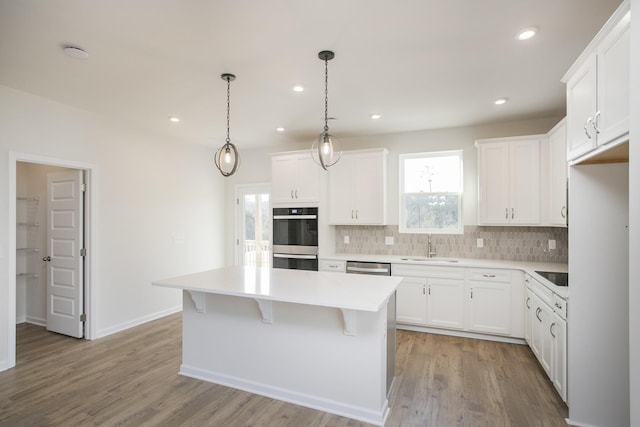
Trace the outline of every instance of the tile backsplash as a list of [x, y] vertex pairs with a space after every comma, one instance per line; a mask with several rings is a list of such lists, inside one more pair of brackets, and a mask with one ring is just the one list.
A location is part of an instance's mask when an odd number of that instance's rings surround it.
[[[439, 257], [514, 260], [514, 261], [568, 263], [568, 232], [567, 228], [551, 227], [506, 227], [464, 226], [464, 234], [431, 234], [432, 248]], [[335, 226], [336, 253], [349, 253], [379, 255], [396, 255], [427, 256], [428, 248], [428, 235], [399, 233], [398, 226]], [[556, 249], [548, 250], [549, 240], [555, 240]], [[393, 245], [384, 244], [387, 237], [393, 237]], [[483, 239], [483, 248], [477, 248], [477, 239]], [[349, 244], [344, 243], [344, 236], [349, 236]]]

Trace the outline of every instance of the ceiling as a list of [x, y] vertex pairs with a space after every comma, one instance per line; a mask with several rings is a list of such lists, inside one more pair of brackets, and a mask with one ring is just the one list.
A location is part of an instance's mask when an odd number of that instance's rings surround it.
[[[283, 143], [312, 142], [324, 126], [324, 63], [316, 56], [320, 50], [333, 50], [336, 58], [329, 62], [329, 102], [330, 130], [337, 138], [499, 122], [564, 114], [564, 87], [560, 79], [622, 0], [285, 0], [55, 0], [0, 0], [0, 84], [126, 121], [132, 126], [186, 141], [218, 147], [226, 137], [226, 83], [219, 74], [232, 73], [238, 77], [231, 85], [231, 139], [239, 148], [273, 146]], [[63, 53], [63, 45], [76, 45], [90, 54], [87, 60], [73, 59]], [[531, 25], [540, 29], [536, 37], [527, 41], [515, 40], [516, 32]], [[499, 97], [509, 97], [509, 103], [498, 107], [492, 102]], [[307, 88], [300, 94], [291, 90], [296, 83]], [[179, 116], [181, 123], [170, 123], [169, 116]], [[372, 121], [370, 114], [379, 113], [383, 117]]]

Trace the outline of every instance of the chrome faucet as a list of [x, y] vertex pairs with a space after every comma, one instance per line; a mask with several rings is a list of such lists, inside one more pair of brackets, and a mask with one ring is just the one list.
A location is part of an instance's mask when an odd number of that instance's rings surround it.
[[431, 258], [437, 255], [437, 253], [432, 245], [431, 234], [428, 234], [428, 258]]

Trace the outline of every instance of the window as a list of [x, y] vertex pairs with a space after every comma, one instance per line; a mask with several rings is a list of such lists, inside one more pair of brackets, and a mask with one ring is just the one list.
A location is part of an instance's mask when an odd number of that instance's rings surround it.
[[404, 233], [463, 234], [462, 214], [462, 150], [400, 155], [400, 221], [399, 232]]

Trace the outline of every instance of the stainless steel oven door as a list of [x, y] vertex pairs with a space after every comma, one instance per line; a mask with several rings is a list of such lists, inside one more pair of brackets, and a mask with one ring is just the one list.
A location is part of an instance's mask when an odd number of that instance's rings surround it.
[[303, 254], [281, 253], [276, 253], [274, 250], [273, 259], [273, 268], [294, 269], [303, 270], [318, 271], [318, 258], [317, 254]]

